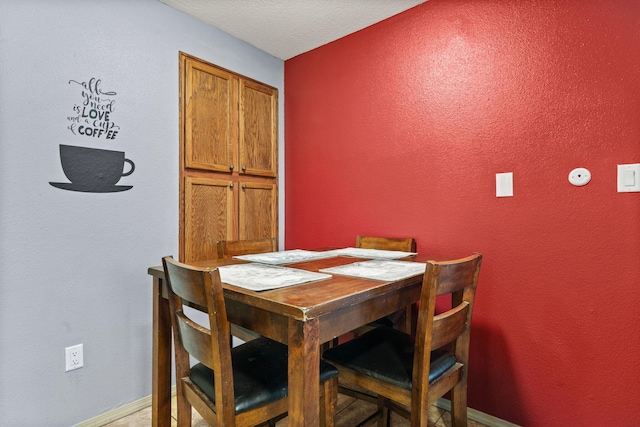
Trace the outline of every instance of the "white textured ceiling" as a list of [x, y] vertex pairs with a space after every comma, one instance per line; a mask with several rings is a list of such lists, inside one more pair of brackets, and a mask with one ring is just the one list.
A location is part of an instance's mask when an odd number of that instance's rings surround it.
[[333, 41], [406, 10], [427, 0], [159, 0], [170, 6], [218, 28], [267, 52], [276, 57], [285, 60]]

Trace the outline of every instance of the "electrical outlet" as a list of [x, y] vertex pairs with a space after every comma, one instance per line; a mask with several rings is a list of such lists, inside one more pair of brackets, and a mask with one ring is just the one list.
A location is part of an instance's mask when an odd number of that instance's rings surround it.
[[83, 344], [79, 344], [77, 345], [65, 348], [65, 352], [66, 372], [77, 369], [83, 367]]

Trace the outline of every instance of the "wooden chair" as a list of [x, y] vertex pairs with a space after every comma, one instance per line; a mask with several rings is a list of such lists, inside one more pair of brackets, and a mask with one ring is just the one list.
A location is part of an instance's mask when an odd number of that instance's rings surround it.
[[[467, 406], [466, 402], [469, 346], [471, 322], [475, 293], [481, 262], [481, 255], [475, 254], [469, 257], [449, 262], [428, 262], [422, 287], [417, 329], [415, 339], [409, 334], [390, 328], [377, 328], [359, 337], [324, 352], [323, 358], [336, 366], [339, 371], [339, 380], [361, 387], [378, 395], [379, 427], [388, 425], [390, 417], [389, 408], [411, 419], [411, 427], [427, 426], [427, 408], [447, 392], [451, 391], [452, 425], [456, 427], [467, 426]], [[435, 314], [436, 296], [451, 294], [451, 308], [440, 314]], [[399, 405], [411, 408], [409, 413]]]
[[[364, 236], [356, 235], [356, 247], [358, 248], [390, 250], [409, 252], [416, 252], [416, 244], [414, 238], [392, 238], [382, 237]], [[402, 330], [409, 332], [411, 331], [411, 311], [413, 306], [409, 306], [404, 309], [353, 330], [355, 336], [361, 335], [377, 327], [381, 326], [398, 327]]]
[[[288, 346], [262, 336], [232, 349], [223, 291], [218, 270], [198, 269], [175, 261], [170, 257], [164, 257], [163, 263], [168, 290], [174, 337], [178, 416], [178, 426], [191, 426], [191, 406], [199, 412], [207, 423], [214, 426], [255, 426], [269, 421], [273, 426], [274, 419], [281, 417], [288, 411]], [[323, 383], [321, 390], [321, 421], [323, 425], [333, 426], [337, 391], [337, 369], [322, 360], [320, 370], [320, 379]], [[183, 308], [183, 303], [190, 302], [207, 309], [209, 323], [208, 328], [198, 324], [188, 317]], [[200, 362], [190, 367], [190, 356]]]
[[273, 238], [268, 239], [252, 240], [239, 240], [233, 241], [229, 240], [223, 241], [216, 241], [218, 258], [231, 258], [234, 256], [261, 253], [274, 252], [278, 251], [277, 239]]
[[409, 252], [415, 252], [416, 248], [415, 240], [412, 238], [390, 238], [382, 237], [362, 236], [358, 235], [356, 238], [356, 247], [361, 248], [402, 251]]
[[[278, 250], [277, 239], [271, 237], [270, 239], [250, 240], [236, 240], [216, 241], [218, 259], [230, 259], [238, 255], [256, 254], [259, 253], [276, 252]], [[231, 323], [231, 334], [246, 342], [254, 339], [260, 337], [260, 335], [247, 329]]]

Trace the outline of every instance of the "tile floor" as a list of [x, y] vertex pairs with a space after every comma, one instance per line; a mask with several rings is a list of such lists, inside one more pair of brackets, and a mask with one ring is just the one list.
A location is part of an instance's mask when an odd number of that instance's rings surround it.
[[[336, 427], [351, 427], [357, 424], [366, 418], [375, 411], [375, 405], [340, 394], [338, 397], [338, 403], [336, 413]], [[151, 408], [149, 407], [116, 421], [106, 425], [105, 427], [145, 427], [151, 425]], [[437, 427], [451, 427], [450, 413], [431, 405], [429, 412], [430, 412], [430, 426]], [[392, 414], [392, 427], [409, 427], [409, 422], [396, 414]], [[194, 409], [193, 411], [192, 422], [192, 427], [206, 427], [207, 425]], [[487, 427], [482, 424], [470, 420], [467, 427]], [[286, 427], [288, 424], [286, 418], [277, 423], [277, 427]], [[175, 413], [173, 413], [172, 426], [176, 426]], [[175, 409], [175, 400], [172, 406]]]

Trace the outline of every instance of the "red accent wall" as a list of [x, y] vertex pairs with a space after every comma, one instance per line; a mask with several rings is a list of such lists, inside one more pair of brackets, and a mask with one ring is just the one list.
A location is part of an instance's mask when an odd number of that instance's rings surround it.
[[[616, 193], [617, 164], [640, 163], [640, 2], [636, 0], [493, 1], [483, 0], [432, 0], [399, 15], [285, 62], [286, 248], [353, 245], [356, 234], [416, 237], [419, 251], [437, 256], [460, 257], [475, 251], [484, 255], [473, 323], [468, 406], [500, 418], [525, 426], [636, 426], [640, 418], [640, 335], [635, 328], [640, 322], [640, 193]], [[495, 198], [495, 173], [514, 172], [514, 198]], [[593, 175], [590, 184], [574, 188], [566, 177], [575, 167], [587, 167]]]

